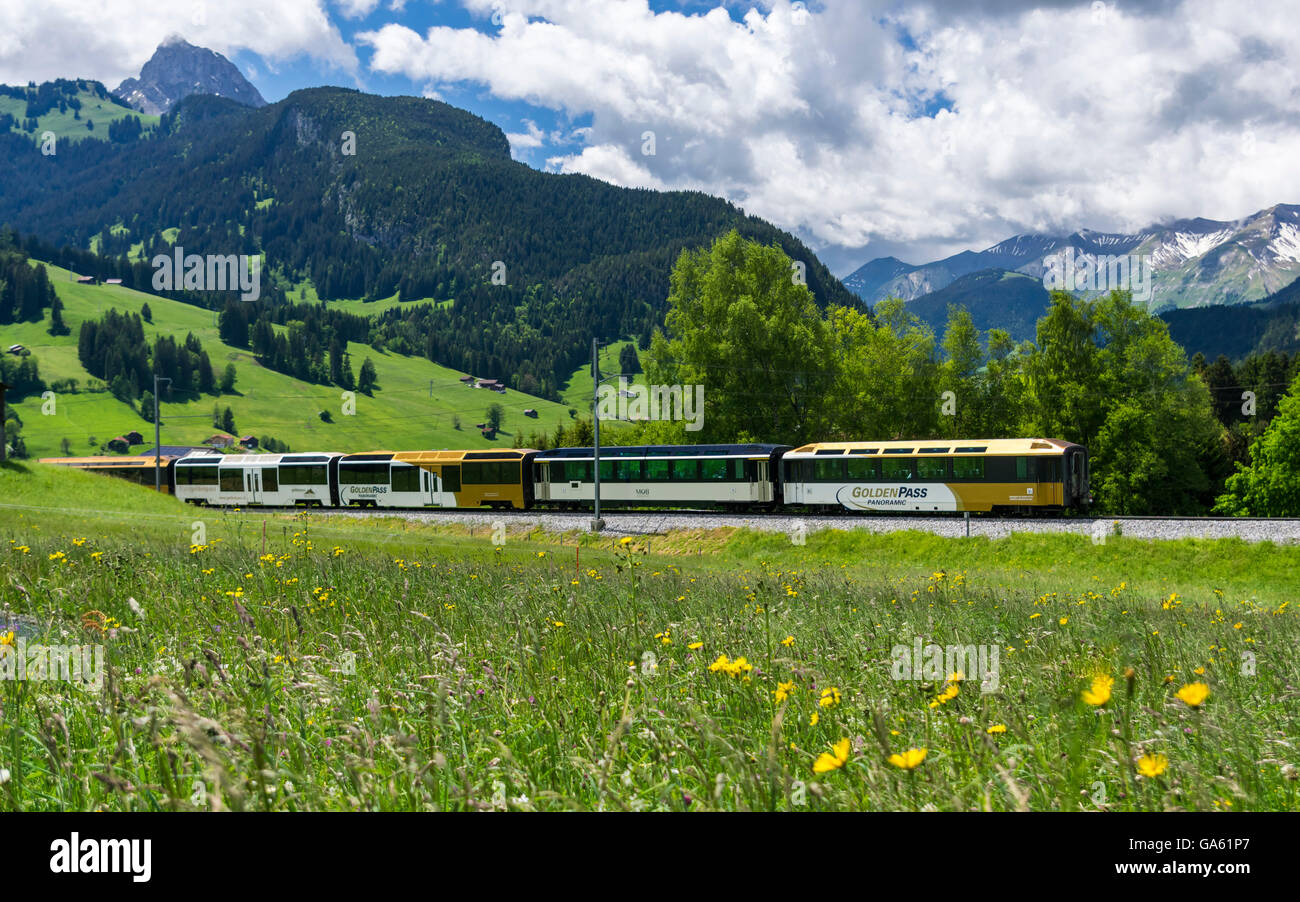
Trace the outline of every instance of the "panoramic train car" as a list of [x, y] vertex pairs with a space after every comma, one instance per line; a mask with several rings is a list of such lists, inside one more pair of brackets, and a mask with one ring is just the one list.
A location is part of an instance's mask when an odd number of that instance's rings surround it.
[[[55, 458], [42, 458], [38, 461], [43, 464], [76, 468], [109, 475], [151, 488], [155, 487], [155, 459], [154, 455], [140, 456], [103, 456]], [[172, 481], [172, 464], [175, 458], [164, 454], [160, 459], [161, 468], [160, 478], [162, 493], [171, 493], [174, 487]]]
[[532, 451], [526, 448], [496, 451], [447, 451], [379, 452], [347, 455], [338, 462], [338, 499], [341, 506], [473, 508], [481, 507], [525, 509], [530, 505], [532, 487], [523, 479]]
[[[732, 445], [616, 446], [600, 448], [601, 505], [618, 506], [732, 507], [771, 507], [781, 503], [779, 485], [775, 479], [779, 457], [789, 446], [765, 444]], [[532, 460], [533, 497], [537, 506], [578, 508], [592, 506], [594, 501], [593, 448], [562, 448], [536, 453]]]
[[226, 455], [214, 453], [190, 455], [175, 461], [173, 478], [176, 497], [191, 503], [218, 506], [336, 506], [338, 502], [336, 490], [338, 462], [342, 455], [334, 453], [247, 454]]
[[1082, 446], [1054, 439], [924, 440], [915, 441], [814, 443], [802, 446], [782, 456], [781, 487], [786, 505], [879, 512], [998, 511], [1026, 513], [1080, 509], [1090, 505], [1087, 450]]

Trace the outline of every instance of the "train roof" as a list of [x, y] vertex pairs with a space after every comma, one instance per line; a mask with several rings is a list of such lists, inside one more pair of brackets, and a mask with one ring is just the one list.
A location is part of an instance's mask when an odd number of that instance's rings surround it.
[[[64, 466], [82, 468], [112, 468], [119, 467], [124, 468], [155, 465], [155, 455], [111, 456], [107, 455], [80, 457], [48, 458], [40, 458], [38, 462], [49, 465]], [[158, 459], [165, 464], [176, 458], [164, 454]]]
[[869, 442], [826, 442], [803, 445], [788, 453], [786, 457], [846, 454], [893, 454], [906, 456], [945, 455], [1059, 455], [1066, 449], [1081, 446], [1058, 439], [1028, 438], [988, 439], [930, 439], [899, 441]]
[[240, 466], [271, 466], [285, 464], [327, 463], [330, 459], [342, 456], [334, 452], [312, 453], [260, 454], [236, 454], [230, 455], [215, 453], [190, 455], [178, 460], [176, 464], [185, 466], [204, 465], [218, 465], [231, 467]]
[[[600, 452], [601, 458], [638, 457], [730, 457], [765, 458], [780, 450], [788, 450], [790, 446], [774, 444], [704, 444], [696, 445], [614, 446], [602, 446]], [[588, 459], [593, 457], [593, 447], [579, 448], [561, 448], [539, 452], [536, 459], [540, 461], [574, 459]]]
[[394, 452], [392, 456], [392, 460], [413, 464], [452, 464], [482, 461], [521, 461], [528, 455], [536, 453], [534, 449], [515, 449], [443, 450]]

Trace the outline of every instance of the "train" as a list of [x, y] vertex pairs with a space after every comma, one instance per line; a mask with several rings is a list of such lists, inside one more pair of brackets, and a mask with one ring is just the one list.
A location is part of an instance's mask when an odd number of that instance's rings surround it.
[[[1011, 438], [1004, 439], [810, 443], [796, 447], [771, 444], [601, 446], [599, 453], [600, 500], [603, 508], [642, 508], [881, 513], [1061, 513], [1086, 510], [1091, 503], [1088, 449], [1059, 439]], [[594, 507], [597, 454], [589, 448], [284, 453], [280, 454], [199, 452], [164, 460], [159, 476], [162, 489], [191, 504], [227, 507], [313, 507], [330, 508], [582, 510]], [[46, 458], [43, 463], [96, 470], [153, 486], [154, 457], [131, 458]]]

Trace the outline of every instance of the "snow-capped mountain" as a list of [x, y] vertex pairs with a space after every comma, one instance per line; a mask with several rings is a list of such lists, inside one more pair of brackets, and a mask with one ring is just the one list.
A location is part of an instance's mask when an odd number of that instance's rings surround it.
[[[871, 304], [891, 295], [910, 301], [944, 288], [962, 276], [987, 269], [1003, 269], [1050, 280], [1054, 265], [1059, 270], [1063, 260], [1092, 262], [1104, 268], [1117, 258], [1127, 258], [1133, 267], [1145, 267], [1151, 278], [1149, 305], [1152, 310], [1250, 302], [1274, 293], [1300, 277], [1300, 206], [1279, 204], [1232, 223], [1198, 218], [1155, 225], [1132, 234], [1082, 230], [1066, 236], [1035, 234], [1017, 235], [980, 252], [966, 251], [935, 262], [914, 266], [891, 257], [872, 260], [844, 280], [844, 284]], [[1092, 294], [1110, 288], [1104, 278], [1076, 287], [1081, 293]]]

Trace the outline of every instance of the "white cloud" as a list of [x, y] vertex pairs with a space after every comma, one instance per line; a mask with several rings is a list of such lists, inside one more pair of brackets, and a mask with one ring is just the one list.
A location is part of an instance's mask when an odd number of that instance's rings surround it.
[[[606, 144], [585, 147], [580, 153], [547, 158], [547, 168], [555, 172], [584, 174], [625, 187], [646, 188], [665, 190], [669, 187], [654, 175], [643, 165], [629, 155], [622, 146]], [[689, 186], [678, 184], [671, 187], [680, 188]]]
[[112, 90], [124, 77], [135, 76], [165, 37], [177, 33], [193, 44], [213, 49], [227, 56], [245, 49], [273, 62], [304, 54], [350, 73], [357, 71], [357, 57], [330, 20], [322, 0], [179, 0], [5, 0], [0, 6], [0, 83], [38, 82], [61, 77], [85, 77], [99, 80]]
[[524, 152], [541, 147], [547, 139], [546, 133], [541, 130], [533, 120], [524, 120], [525, 132], [519, 133], [507, 133], [506, 137], [511, 147], [512, 153], [517, 159]]
[[[621, 184], [703, 188], [742, 203], [746, 209], [833, 247], [922, 245], [936, 253], [992, 243], [1015, 231], [1073, 228], [1133, 228], [1176, 215], [1233, 218], [1280, 201], [1300, 201], [1300, 168], [1292, 163], [1300, 132], [1300, 20], [1282, 4], [1245, 0], [1166, 0], [1147, 5], [1109, 3], [1099, 15], [1091, 2], [868, 3], [831, 0], [808, 11], [777, 0], [734, 21], [722, 8], [698, 15], [650, 11], [644, 0], [463, 0], [488, 29], [436, 27], [423, 35], [395, 24], [356, 37], [373, 48], [372, 69], [419, 79], [478, 82], [499, 98], [525, 101], [592, 121], [582, 150], [547, 161], [554, 170], [583, 172]], [[656, 154], [641, 153], [644, 131], [656, 133]]]

